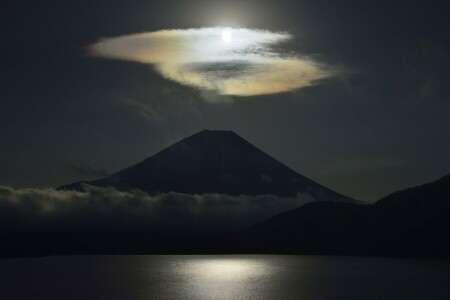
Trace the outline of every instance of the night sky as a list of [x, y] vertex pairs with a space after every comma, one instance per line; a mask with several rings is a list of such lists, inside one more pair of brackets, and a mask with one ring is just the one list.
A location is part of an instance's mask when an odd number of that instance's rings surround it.
[[[138, 162], [181, 139], [203, 129], [232, 130], [256, 146], [300, 173], [336, 191], [361, 200], [372, 201], [397, 190], [434, 180], [450, 172], [450, 6], [447, 1], [288, 0], [270, 1], [71, 1], [37, 1], [3, 0], [0, 5], [1, 56], [0, 121], [0, 185], [15, 187], [55, 187], [75, 181], [98, 178]], [[245, 96], [216, 93], [164, 78], [153, 65], [127, 60], [110, 59], [91, 54], [90, 47], [101, 39], [159, 30], [199, 28], [217, 26], [283, 32], [292, 37], [277, 50], [314, 61], [330, 73], [312, 84], [283, 92]]]

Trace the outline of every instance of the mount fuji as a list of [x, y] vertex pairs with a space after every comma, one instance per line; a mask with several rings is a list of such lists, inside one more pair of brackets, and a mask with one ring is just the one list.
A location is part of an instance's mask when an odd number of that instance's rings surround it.
[[254, 195], [271, 194], [279, 196], [294, 196], [300, 193], [309, 195], [313, 200], [320, 201], [345, 202], [359, 202], [333, 191], [311, 180], [288, 167], [257, 148], [232, 131], [223, 131], [203, 130], [170, 146], [137, 164], [106, 177], [96, 180], [78, 182], [60, 187], [61, 190], [81, 190], [84, 184], [103, 187], [112, 186], [120, 190], [139, 189], [151, 194], [171, 192], [194, 194], [216, 193], [234, 195]]

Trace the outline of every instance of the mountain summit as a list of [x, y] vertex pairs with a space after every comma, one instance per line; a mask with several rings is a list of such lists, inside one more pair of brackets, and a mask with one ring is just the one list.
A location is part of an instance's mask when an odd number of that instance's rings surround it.
[[79, 182], [60, 187], [60, 189], [80, 189], [83, 183], [96, 186], [113, 186], [122, 190], [137, 188], [150, 193], [167, 192], [171, 191], [191, 194], [220, 193], [234, 195], [244, 194], [249, 195], [272, 194], [282, 196], [293, 196], [299, 193], [309, 194], [314, 200], [323, 201], [352, 202], [356, 201], [322, 186], [303, 176], [271, 157], [248, 142], [232, 131], [220, 131], [204, 130], [174, 144], [139, 163], [104, 178], [98, 180]]

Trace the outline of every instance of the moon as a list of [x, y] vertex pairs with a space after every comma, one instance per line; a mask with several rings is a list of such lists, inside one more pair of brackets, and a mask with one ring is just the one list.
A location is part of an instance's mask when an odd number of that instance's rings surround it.
[[227, 43], [231, 42], [232, 38], [232, 31], [230, 29], [227, 29], [223, 30], [222, 34], [222, 38], [223, 42]]

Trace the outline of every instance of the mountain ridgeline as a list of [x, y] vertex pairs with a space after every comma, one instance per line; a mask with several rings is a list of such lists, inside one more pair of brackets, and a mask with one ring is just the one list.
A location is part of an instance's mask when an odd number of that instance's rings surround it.
[[316, 201], [347, 202], [355, 203], [357, 201], [333, 191], [303, 176], [276, 160], [248, 142], [232, 131], [220, 131], [204, 130], [180, 141], [137, 164], [114, 174], [98, 180], [79, 182], [59, 187], [63, 190], [81, 190], [84, 183], [95, 186], [113, 186], [120, 190], [137, 189], [153, 194], [164, 192], [174, 192], [194, 194], [216, 193], [234, 195], [254, 195], [271, 194], [281, 196], [294, 196], [300, 193], [308, 194]]
[[362, 205], [347, 203], [310, 203], [296, 209], [280, 214], [253, 226], [243, 231], [240, 237], [241, 244], [248, 252], [273, 253], [333, 254], [358, 255], [378, 255], [440, 257], [450, 258], [450, 242], [447, 237], [450, 229], [450, 174], [436, 181], [416, 187], [393, 193], [383, 198], [371, 205]]
[[450, 241], [447, 236], [450, 229], [450, 174], [437, 181], [391, 194], [370, 205], [336, 202], [313, 202], [280, 214], [242, 230], [226, 233], [201, 234], [128, 232], [8, 232], [0, 233], [0, 238], [3, 246], [0, 250], [0, 257], [56, 255], [67, 254], [234, 254], [239, 253], [333, 255], [387, 256], [408, 257], [450, 258]]
[[[240, 228], [229, 231], [184, 231], [179, 229], [186, 227], [176, 215], [171, 217], [179, 225], [175, 231], [164, 231], [162, 227], [155, 231], [140, 230], [136, 231], [112, 230], [63, 231], [59, 228], [49, 231], [26, 231], [8, 230], [0, 231], [0, 240], [4, 246], [0, 250], [0, 257], [63, 254], [203, 254], [244, 253], [358, 255], [450, 258], [450, 241], [447, 237], [450, 229], [450, 174], [434, 182], [393, 193], [370, 205], [348, 198], [322, 186], [299, 174], [258, 149], [231, 131], [211, 131], [205, 130], [178, 142], [144, 161], [105, 178], [63, 186], [61, 190], [83, 190], [85, 184], [103, 187], [112, 186], [120, 190], [139, 189], [150, 194], [173, 192], [189, 194], [202, 194], [209, 193], [226, 194], [233, 198], [243, 200], [232, 195], [278, 195], [282, 197], [271, 196], [278, 204], [283, 198], [306, 193], [316, 200], [296, 208], [270, 217], [247, 228]], [[114, 210], [120, 222], [123, 210]], [[229, 224], [236, 221], [231, 215], [227, 215]], [[213, 222], [208, 221], [201, 226], [211, 227]], [[99, 222], [108, 215], [101, 215]], [[181, 203], [171, 201], [174, 206]], [[209, 205], [206, 214], [211, 213]], [[155, 217], [150, 215], [144, 219]]]

